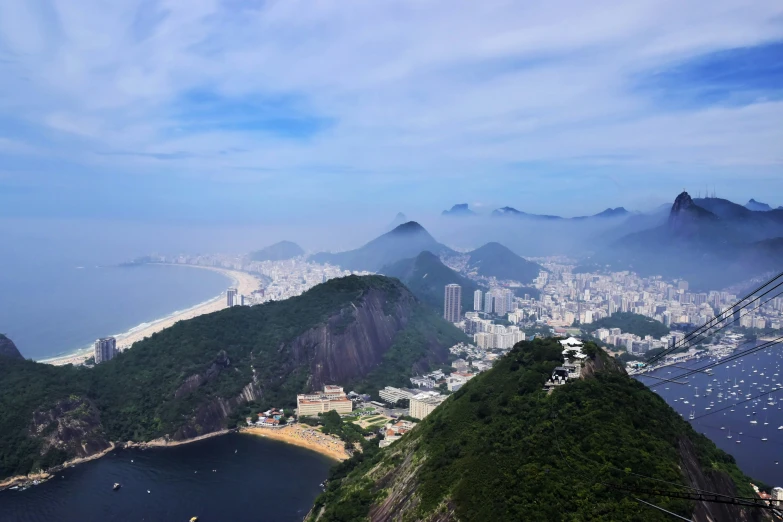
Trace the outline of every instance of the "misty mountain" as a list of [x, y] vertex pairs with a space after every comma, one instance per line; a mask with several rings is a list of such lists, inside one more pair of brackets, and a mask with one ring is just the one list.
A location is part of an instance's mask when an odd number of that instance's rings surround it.
[[771, 206], [765, 203], [759, 202], [751, 198], [746, 204], [744, 208], [755, 211], [766, 211], [773, 210]]
[[386, 229], [391, 230], [409, 221], [406, 215], [402, 212], [398, 212], [394, 219], [393, 219]]
[[405, 223], [369, 242], [358, 249], [337, 253], [319, 253], [312, 256], [311, 261], [318, 263], [328, 263], [348, 270], [377, 272], [384, 267], [402, 259], [414, 258], [424, 251], [429, 251], [436, 255], [456, 255], [453, 250], [437, 242], [421, 225], [414, 221]]
[[461, 204], [456, 204], [449, 210], [444, 210], [442, 213], [443, 216], [456, 217], [460, 217], [475, 216], [476, 214], [474, 211], [470, 210], [467, 203], [463, 203]]
[[[783, 267], [781, 239], [763, 235], [777, 233], [776, 217], [760, 218], [760, 214], [728, 201], [715, 198], [694, 200], [685, 191], [676, 198], [665, 224], [625, 236], [594, 256], [593, 260], [599, 264], [604, 264], [614, 269], [628, 269], [644, 275], [660, 275], [670, 278], [686, 278], [693, 288], [703, 290], [716, 289]], [[697, 201], [709, 208], [700, 206]]]
[[512, 207], [507, 206], [502, 208], [494, 210], [491, 215], [494, 217], [504, 217], [523, 218], [547, 220], [562, 220], [563, 218], [559, 216], [549, 215], [530, 214], [525, 212], [520, 211]]
[[527, 260], [519, 256], [506, 247], [496, 242], [490, 242], [468, 253], [467, 272], [486, 277], [494, 277], [499, 280], [511, 280], [526, 283], [532, 282], [543, 268], [536, 263]]
[[592, 218], [607, 218], [624, 217], [631, 214], [624, 207], [608, 208], [601, 212], [590, 216], [579, 216], [571, 218], [564, 218], [559, 216], [551, 215], [530, 214], [507, 206], [491, 212], [493, 217], [506, 217], [528, 219], [551, 220], [584, 220]]
[[401, 260], [383, 267], [380, 272], [386, 276], [398, 278], [417, 297], [423, 302], [442, 312], [444, 307], [445, 286], [449, 284], [459, 284], [462, 288], [462, 307], [463, 311], [472, 309], [474, 291], [480, 289], [479, 285], [443, 264], [438, 256], [428, 251], [424, 251], [414, 258]]
[[305, 254], [304, 250], [297, 244], [289, 241], [281, 241], [257, 251], [251, 252], [248, 256], [255, 261], [279, 261], [291, 259]]

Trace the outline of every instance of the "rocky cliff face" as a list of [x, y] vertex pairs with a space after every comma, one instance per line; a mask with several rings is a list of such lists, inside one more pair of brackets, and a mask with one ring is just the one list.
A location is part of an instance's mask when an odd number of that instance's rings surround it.
[[291, 368], [305, 364], [309, 367], [311, 376], [310, 386], [314, 389], [319, 389], [325, 384], [344, 383], [366, 375], [381, 362], [383, 356], [391, 346], [397, 333], [407, 326], [414, 303], [413, 295], [406, 292], [401, 298], [391, 302], [385, 292], [373, 289], [366, 294], [362, 301], [357, 304], [353, 304], [329, 318], [327, 322], [306, 332], [291, 343], [292, 359]]
[[34, 411], [29, 431], [31, 436], [42, 440], [41, 455], [45, 455], [53, 450], [64, 451], [69, 457], [86, 457], [107, 449], [111, 445], [107, 439], [101, 424], [100, 413], [91, 400], [79, 397], [73, 396], [60, 401], [51, 408]]
[[23, 357], [13, 342], [3, 334], [0, 334], [0, 356], [22, 359]]

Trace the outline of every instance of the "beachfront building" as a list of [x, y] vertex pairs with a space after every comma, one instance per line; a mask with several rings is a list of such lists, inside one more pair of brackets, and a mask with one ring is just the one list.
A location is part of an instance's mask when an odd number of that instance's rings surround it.
[[226, 293], [227, 297], [227, 307], [231, 307], [235, 306], [237, 299], [238, 292], [236, 288], [229, 288]]
[[396, 388], [387, 386], [383, 389], [379, 391], [380, 398], [389, 404], [394, 405], [400, 400], [410, 400], [415, 394], [404, 389]]
[[435, 391], [427, 391], [415, 395], [410, 401], [410, 416], [419, 419], [423, 419], [429, 414], [447, 398]]
[[105, 338], [101, 338], [95, 341], [94, 346], [94, 355], [95, 365], [113, 359], [118, 352], [116, 345], [116, 339], [113, 337], [109, 337]]
[[325, 385], [322, 393], [304, 394], [297, 395], [297, 412], [298, 416], [317, 416], [318, 414], [333, 410], [340, 414], [346, 414], [351, 412], [353, 404], [351, 400], [347, 397], [342, 387], [331, 385]]

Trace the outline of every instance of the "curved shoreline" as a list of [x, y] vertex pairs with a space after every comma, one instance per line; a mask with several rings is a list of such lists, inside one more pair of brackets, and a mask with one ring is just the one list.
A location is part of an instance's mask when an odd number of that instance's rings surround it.
[[[167, 316], [137, 325], [122, 333], [114, 336], [117, 340], [117, 347], [122, 350], [130, 348], [134, 343], [163, 330], [173, 325], [180, 320], [185, 320], [224, 309], [227, 305], [223, 299], [225, 295], [225, 291], [218, 295], [184, 310], [174, 312]], [[234, 270], [196, 265], [174, 264], [164, 264], [159, 265], [172, 266], [182, 266], [205, 269], [218, 272], [232, 280], [228, 287], [236, 287], [240, 294], [248, 295], [261, 287], [261, 281], [257, 277], [248, 273]], [[83, 347], [68, 354], [40, 360], [38, 362], [55, 365], [82, 364], [93, 355], [92, 347]]]
[[138, 442], [130, 441], [117, 443], [111, 442], [108, 448], [92, 455], [85, 457], [78, 457], [46, 470], [26, 475], [19, 475], [0, 479], [0, 491], [37, 480], [42, 483], [49, 479], [56, 473], [66, 468], [101, 458], [117, 449], [134, 449], [165, 448], [183, 445], [235, 432], [244, 433], [301, 447], [320, 454], [339, 462], [346, 460], [350, 457], [347, 452], [341, 447], [343, 441], [296, 423], [285, 427], [276, 429], [251, 427], [236, 429], [226, 429], [179, 441], [171, 441], [164, 438], [154, 439], [147, 442]]

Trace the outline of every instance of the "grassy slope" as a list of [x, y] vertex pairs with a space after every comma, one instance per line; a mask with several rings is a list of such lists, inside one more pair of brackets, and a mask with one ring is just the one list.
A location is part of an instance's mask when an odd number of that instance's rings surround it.
[[[336, 481], [317, 502], [327, 506], [322, 521], [360, 521], [372, 505], [380, 504], [390, 489], [378, 489], [374, 481], [389, 471], [394, 472], [411, 452], [421, 467], [417, 470], [415, 491], [419, 506], [404, 514], [406, 520], [423, 520], [437, 512], [453, 508], [458, 520], [670, 520], [668, 515], [643, 509], [624, 492], [602, 486], [597, 481], [633, 487], [652, 487], [661, 485], [613, 468], [626, 469], [656, 478], [683, 484], [676, 442], [685, 436], [695, 443], [703, 468], [727, 471], [744, 494], [749, 494], [748, 481], [729, 456], [716, 448], [709, 440], [693, 431], [662, 399], [620, 372], [599, 372], [596, 377], [575, 382], [546, 395], [540, 388], [552, 368], [560, 363], [560, 348], [552, 338], [521, 343], [491, 371], [472, 380], [435, 411], [408, 438], [380, 452], [376, 458], [363, 464], [345, 479]], [[653, 502], [688, 517], [694, 505], [683, 500], [656, 498]]]

